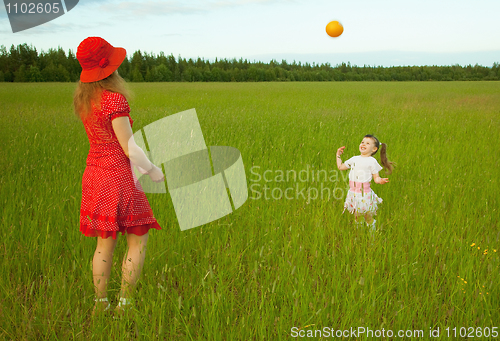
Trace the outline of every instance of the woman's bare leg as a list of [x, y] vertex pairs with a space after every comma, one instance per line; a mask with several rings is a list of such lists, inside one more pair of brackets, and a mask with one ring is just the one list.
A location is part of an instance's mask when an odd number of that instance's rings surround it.
[[96, 292], [96, 298], [105, 298], [107, 295], [107, 286], [110, 276], [112, 264], [113, 255], [117, 242], [117, 240], [110, 237], [104, 239], [100, 237], [97, 237], [97, 246], [94, 254], [93, 261], [93, 279]]
[[149, 233], [144, 234], [146, 235], [140, 236], [132, 234], [127, 234], [128, 251], [123, 260], [122, 267], [122, 283], [120, 295], [123, 298], [128, 298], [132, 293], [134, 289], [142, 270], [145, 258], [147, 241], [148, 239]]

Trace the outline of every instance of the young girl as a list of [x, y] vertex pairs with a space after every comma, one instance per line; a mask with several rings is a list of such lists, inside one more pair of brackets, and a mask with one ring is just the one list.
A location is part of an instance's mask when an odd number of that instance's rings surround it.
[[360, 216], [364, 215], [366, 223], [372, 230], [376, 230], [376, 221], [373, 217], [376, 213], [378, 206], [382, 201], [370, 188], [370, 183], [373, 177], [375, 183], [380, 184], [384, 184], [389, 182], [389, 178], [380, 178], [379, 173], [382, 168], [374, 157], [380, 146], [381, 152], [381, 159], [382, 165], [387, 169], [387, 174], [391, 174], [393, 169], [393, 163], [387, 159], [386, 150], [387, 147], [385, 143], [380, 143], [378, 139], [372, 135], [366, 135], [363, 139], [359, 147], [361, 155], [352, 157], [342, 164], [341, 156], [344, 152], [345, 146], [341, 147], [337, 150], [337, 166], [339, 170], [344, 170], [351, 169], [349, 176], [349, 182], [350, 188], [348, 192], [344, 206], [344, 210], [346, 209], [355, 216], [356, 224], [360, 223]]
[[143, 150], [135, 144], [131, 127], [133, 122], [129, 115], [130, 109], [126, 98], [128, 94], [124, 81], [116, 71], [125, 58], [127, 52], [122, 48], [115, 48], [102, 38], [90, 36], [79, 44], [76, 56], [82, 68], [80, 80], [74, 95], [74, 103], [75, 113], [82, 119], [90, 144], [90, 148], [82, 181], [82, 199], [80, 215], [80, 231], [87, 237], [97, 237], [97, 245], [93, 259], [93, 276], [96, 294], [96, 302], [93, 313], [110, 309], [107, 297], [107, 286], [111, 271], [112, 261], [118, 233], [126, 234], [128, 249], [122, 264], [122, 279], [119, 303], [114, 312], [121, 313], [131, 304], [130, 298], [143, 266], [149, 229], [162, 229], [155, 218], [144, 193], [136, 187], [133, 176], [130, 161], [138, 166], [156, 182], [165, 180], [162, 171], [148, 160]]

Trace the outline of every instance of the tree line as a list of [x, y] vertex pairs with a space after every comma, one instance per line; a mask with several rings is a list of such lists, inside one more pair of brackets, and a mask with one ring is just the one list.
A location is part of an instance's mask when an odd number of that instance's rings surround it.
[[[465, 81], [500, 80], [500, 63], [494, 63], [491, 68], [479, 65], [425, 66], [399, 66], [395, 67], [369, 66], [359, 66], [343, 63], [332, 67], [329, 63], [322, 64], [280, 61], [272, 60], [268, 63], [236, 59], [217, 59], [211, 62], [202, 58], [190, 59], [165, 55], [162, 51], [158, 56], [139, 51], [133, 53], [132, 57], [125, 59], [119, 69], [120, 75], [128, 81], [135, 82], [252, 82], [275, 81]], [[16, 47], [12, 45], [9, 51], [5, 46], [0, 45], [0, 82], [77, 82], [81, 71], [81, 67], [74, 53], [70, 49], [67, 54], [61, 47], [38, 53], [36, 48], [22, 43]]]

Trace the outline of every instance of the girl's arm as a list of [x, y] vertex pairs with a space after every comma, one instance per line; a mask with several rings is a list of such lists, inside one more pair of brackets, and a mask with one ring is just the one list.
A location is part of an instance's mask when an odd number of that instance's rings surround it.
[[343, 170], [348, 170], [349, 168], [343, 162], [342, 164], [341, 155], [342, 155], [345, 148], [345, 146], [338, 148], [336, 155], [337, 165], [338, 169], [342, 171]]
[[113, 129], [122, 148], [125, 154], [131, 161], [135, 165], [147, 171], [153, 181], [158, 182], [165, 180], [162, 170], [151, 163], [144, 152], [135, 142], [133, 138], [133, 133], [130, 124], [128, 116], [121, 116], [123, 117], [118, 117], [112, 120]]
[[389, 182], [389, 179], [387, 178], [381, 178], [377, 172], [376, 174], [372, 174], [373, 178], [375, 183], [380, 184], [384, 184]]

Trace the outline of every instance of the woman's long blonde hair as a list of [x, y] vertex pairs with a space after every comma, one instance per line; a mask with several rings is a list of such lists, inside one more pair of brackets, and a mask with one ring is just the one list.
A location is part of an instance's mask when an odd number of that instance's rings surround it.
[[98, 108], [100, 107], [100, 101], [103, 90], [108, 90], [108, 91], [122, 94], [128, 101], [130, 97], [130, 93], [126, 84], [126, 83], [116, 70], [113, 74], [102, 80], [94, 82], [86, 83], [79, 81], [76, 90], [75, 90], [73, 102], [74, 106], [75, 114], [83, 121], [91, 114], [94, 106]]

